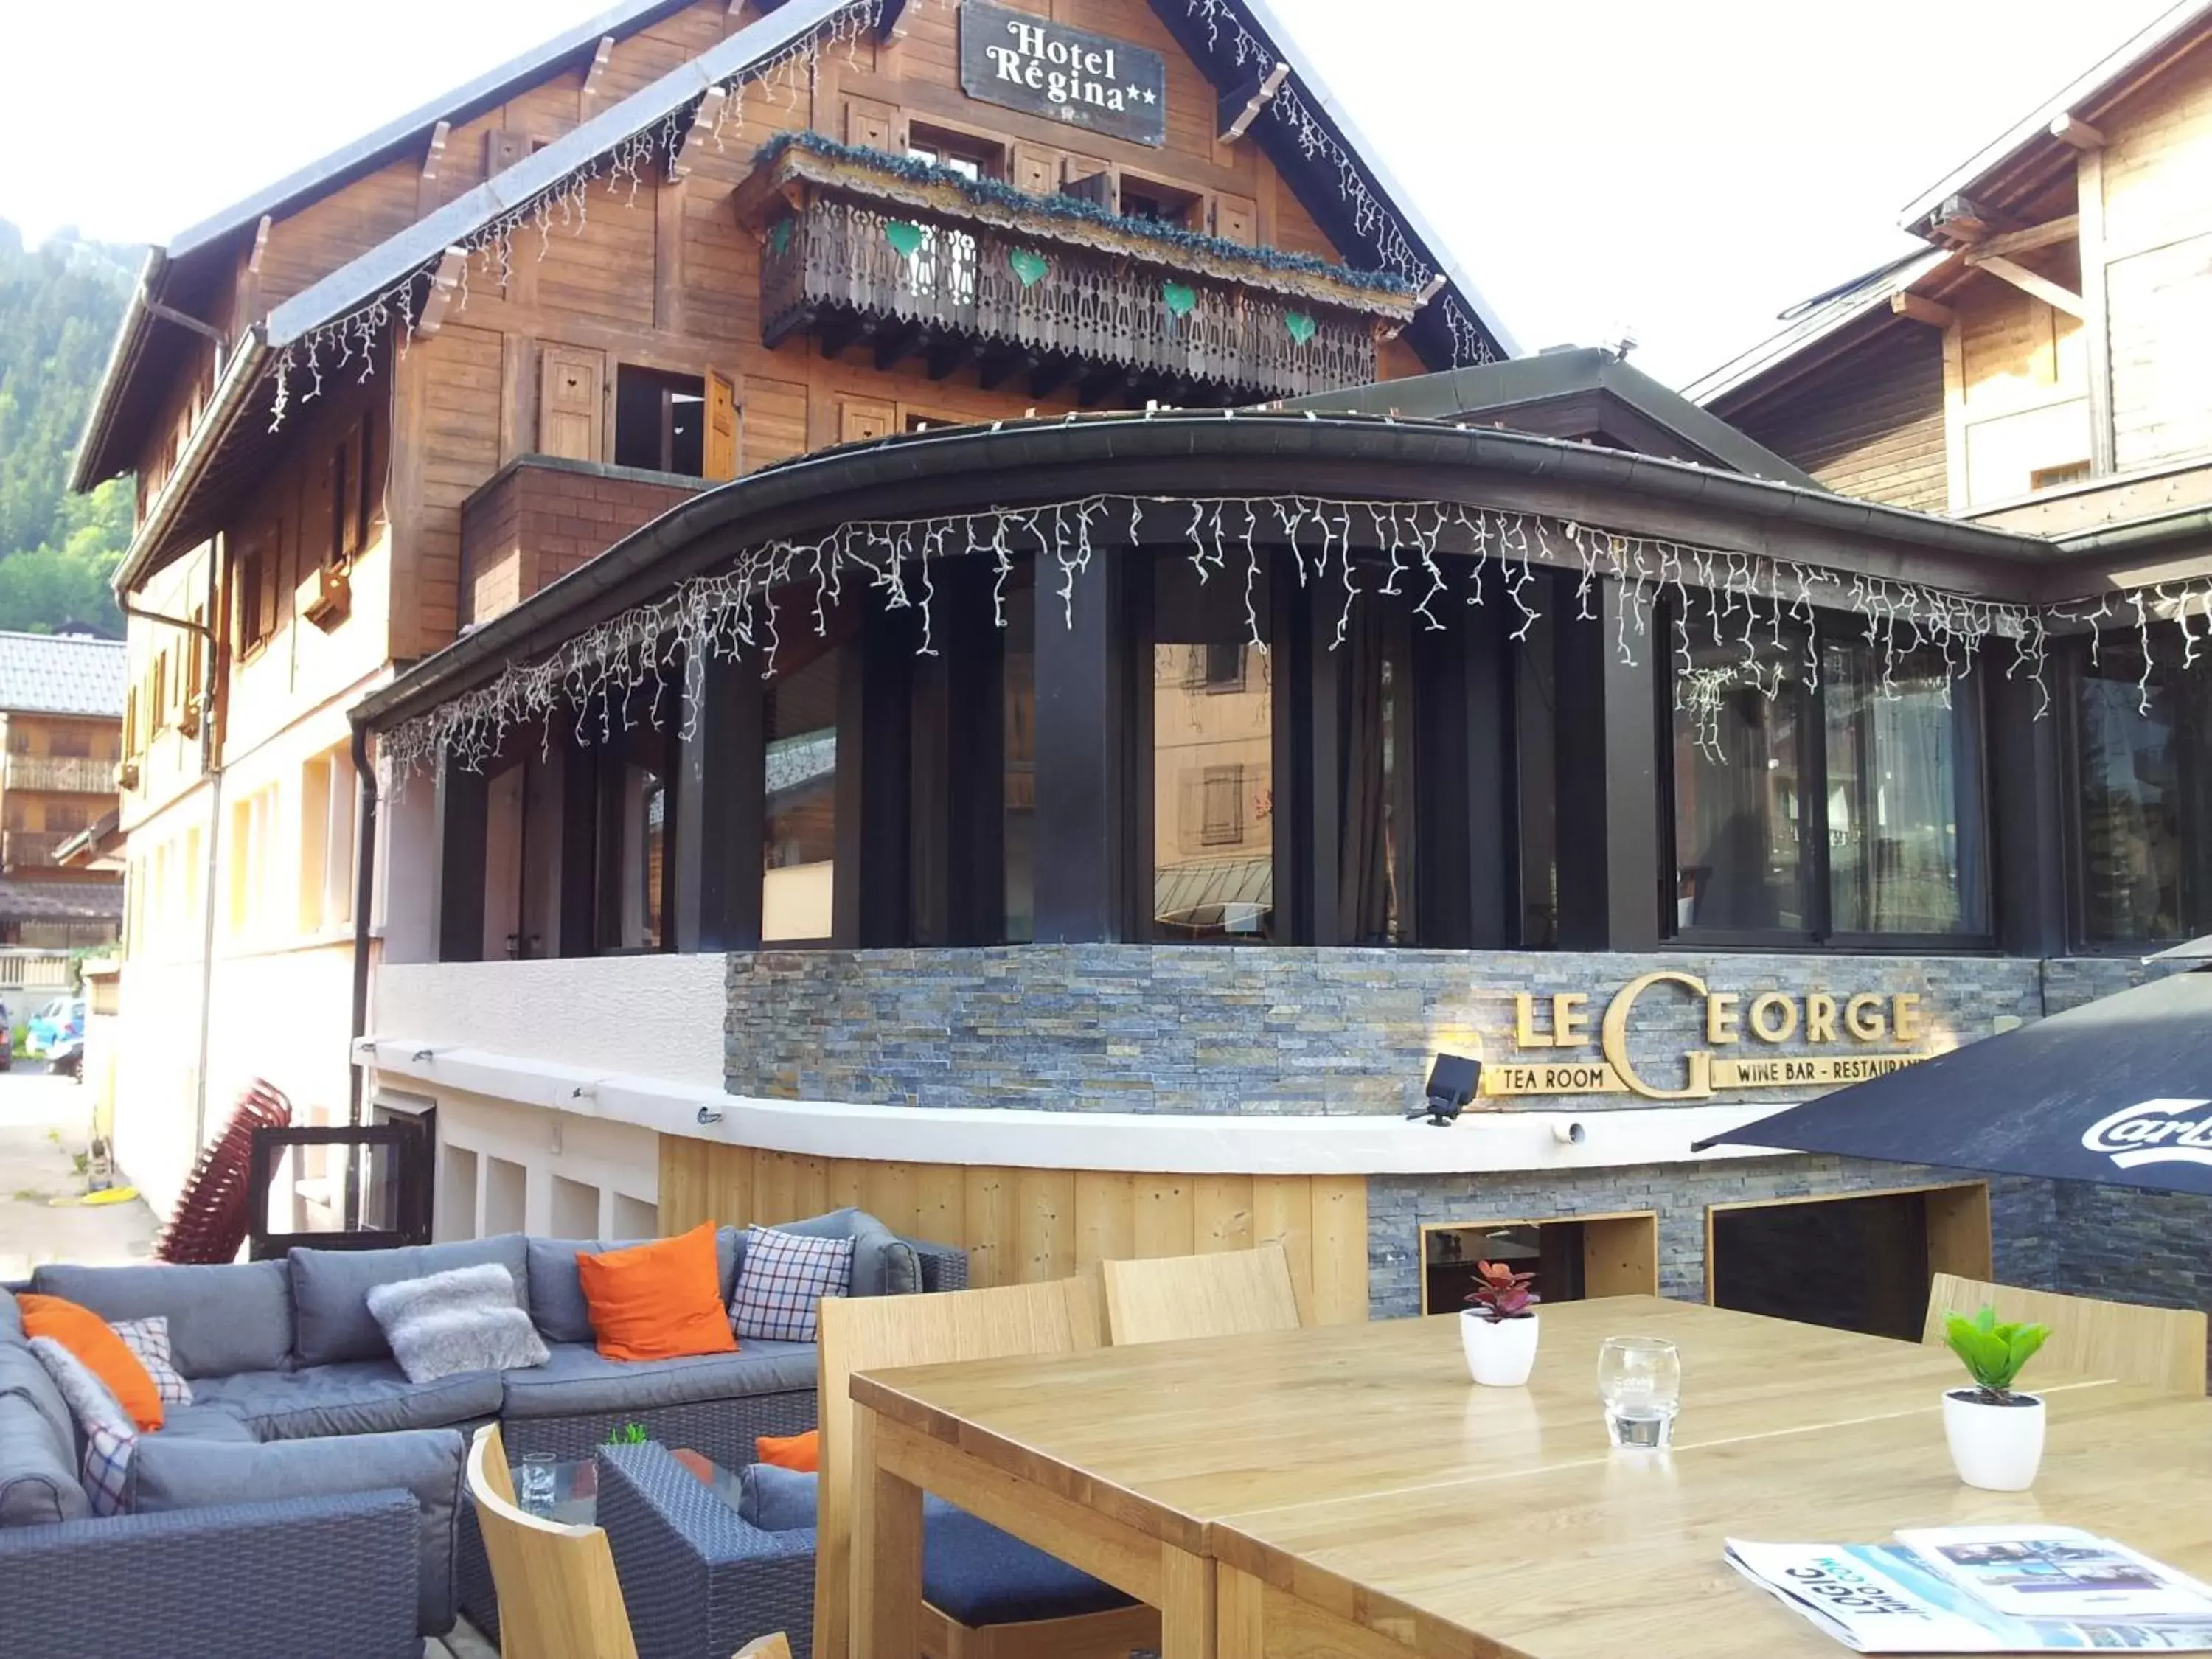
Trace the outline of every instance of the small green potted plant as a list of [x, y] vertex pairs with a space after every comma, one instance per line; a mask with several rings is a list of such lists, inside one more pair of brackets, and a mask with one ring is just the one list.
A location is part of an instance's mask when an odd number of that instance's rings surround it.
[[1502, 1263], [1477, 1261], [1477, 1280], [1460, 1318], [1462, 1347], [1474, 1382], [1487, 1386], [1517, 1387], [1527, 1382], [1537, 1352], [1539, 1325], [1536, 1307], [1541, 1298], [1530, 1288], [1534, 1273], [1516, 1272]]
[[1994, 1305], [1984, 1305], [1972, 1317], [1948, 1311], [1944, 1328], [1946, 1342], [1972, 1377], [1974, 1387], [1950, 1389], [1943, 1398], [1943, 1416], [1948, 1444], [1959, 1477], [1968, 1486], [1992, 1491], [2022, 1491], [2031, 1486], [2039, 1468], [2045, 1439], [2045, 1415], [2043, 1398], [2014, 1389], [2018, 1375], [2051, 1334], [2046, 1324], [1999, 1322]]

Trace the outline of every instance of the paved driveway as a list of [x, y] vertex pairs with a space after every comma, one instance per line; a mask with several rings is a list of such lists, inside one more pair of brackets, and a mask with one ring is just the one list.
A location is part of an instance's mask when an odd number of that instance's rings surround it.
[[158, 1224], [143, 1201], [94, 1206], [55, 1206], [52, 1200], [82, 1196], [88, 1188], [79, 1162], [87, 1153], [92, 1133], [93, 1095], [85, 1085], [27, 1069], [0, 1073], [0, 1281], [21, 1279], [39, 1262], [55, 1259], [96, 1264], [121, 1262], [148, 1258]]

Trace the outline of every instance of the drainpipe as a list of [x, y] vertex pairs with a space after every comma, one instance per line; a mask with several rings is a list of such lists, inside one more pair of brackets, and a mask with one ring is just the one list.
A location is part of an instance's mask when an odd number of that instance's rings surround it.
[[[368, 760], [367, 726], [356, 723], [351, 733], [351, 756], [358, 786], [356, 861], [349, 1054], [349, 1124], [358, 1128], [364, 1121], [365, 1065], [358, 1056], [356, 1046], [366, 1035], [370, 981], [371, 913], [374, 890], [374, 851], [380, 800], [374, 769]], [[347, 1182], [345, 1225], [349, 1231], [359, 1224], [359, 1181], [351, 1178]]]
[[204, 624], [137, 607], [118, 592], [117, 605], [125, 616], [196, 635], [205, 646], [203, 682], [198, 690], [201, 713], [199, 733], [201, 773], [210, 784], [210, 814], [204, 882], [203, 942], [193, 1112], [192, 1155], [196, 1159], [204, 1145], [207, 1113], [207, 1080], [211, 1018], [213, 949], [215, 938], [223, 773], [216, 738], [216, 699], [213, 690], [219, 679], [218, 646], [212, 619], [218, 616], [219, 563], [212, 547], [209, 553], [205, 614], [211, 621]]

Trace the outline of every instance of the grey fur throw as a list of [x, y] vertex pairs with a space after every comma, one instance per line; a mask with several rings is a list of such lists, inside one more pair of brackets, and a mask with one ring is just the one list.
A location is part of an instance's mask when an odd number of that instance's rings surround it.
[[421, 1384], [460, 1372], [531, 1367], [544, 1364], [550, 1357], [528, 1313], [518, 1305], [513, 1276], [505, 1265], [488, 1262], [371, 1288], [366, 1301], [410, 1382]]

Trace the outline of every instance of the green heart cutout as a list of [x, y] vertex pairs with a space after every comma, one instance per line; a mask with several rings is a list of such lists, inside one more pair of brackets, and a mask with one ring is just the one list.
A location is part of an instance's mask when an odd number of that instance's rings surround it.
[[1170, 313], [1178, 317], [1187, 317], [1196, 307], [1197, 297], [1194, 289], [1188, 285], [1173, 282], [1164, 283], [1163, 294], [1165, 303]]
[[1012, 250], [1008, 257], [1008, 264], [1024, 289], [1032, 287], [1047, 275], [1050, 269], [1048, 260], [1038, 253], [1026, 248]]
[[780, 256], [787, 252], [792, 240], [793, 221], [788, 217], [778, 221], [772, 228], [769, 239], [774, 252]]
[[921, 227], [909, 222], [886, 222], [884, 231], [885, 239], [903, 257], [911, 258], [922, 247], [927, 239], [927, 234]]
[[1317, 320], [1306, 313], [1292, 312], [1285, 314], [1285, 324], [1287, 331], [1296, 343], [1303, 345], [1310, 341], [1317, 331]]

